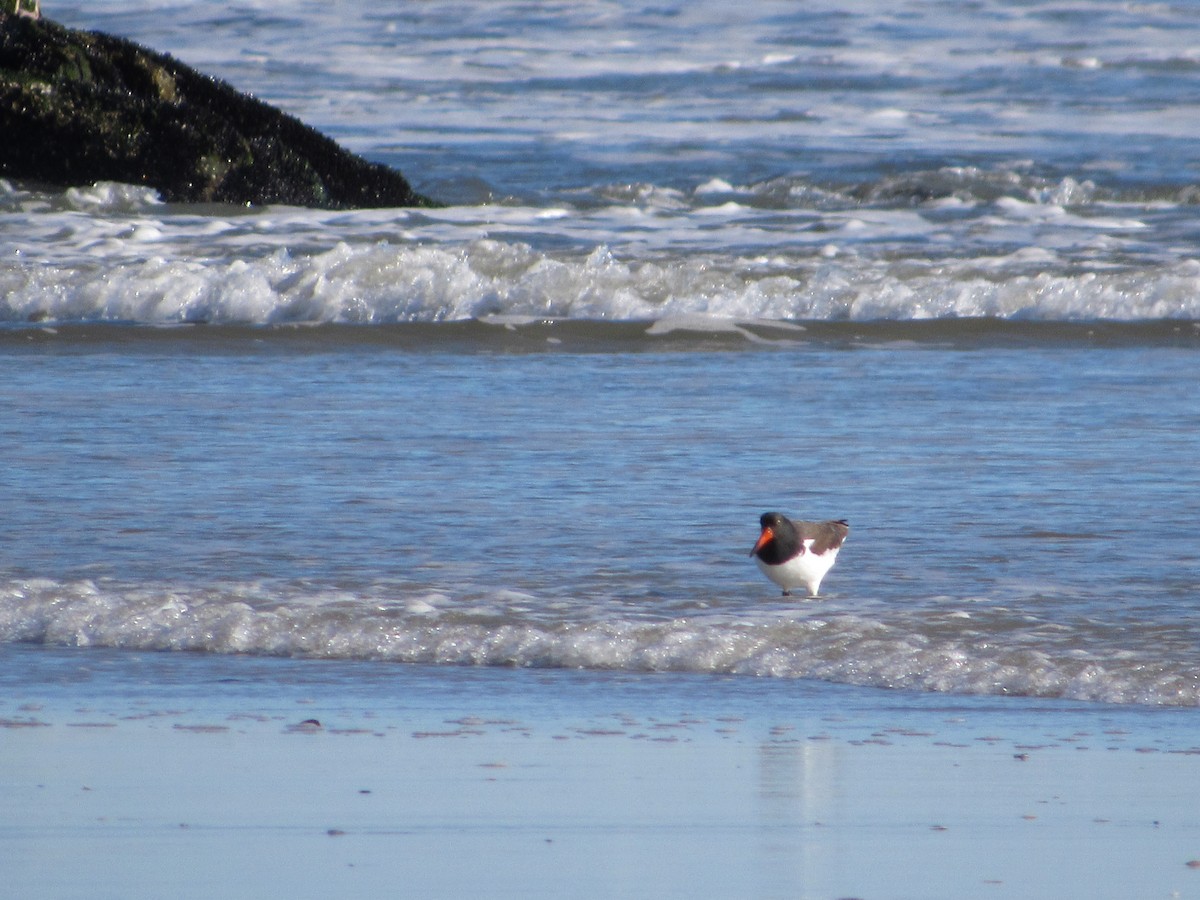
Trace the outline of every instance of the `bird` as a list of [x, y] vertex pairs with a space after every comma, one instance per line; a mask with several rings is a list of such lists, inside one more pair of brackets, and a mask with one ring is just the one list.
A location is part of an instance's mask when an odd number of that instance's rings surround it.
[[848, 521], [836, 520], [819, 522], [793, 521], [780, 512], [764, 512], [760, 518], [761, 533], [749, 555], [756, 557], [757, 566], [768, 578], [782, 589], [783, 596], [790, 596], [792, 588], [807, 586], [810, 597], [817, 597], [821, 581], [834, 564], [838, 553], [849, 532]]

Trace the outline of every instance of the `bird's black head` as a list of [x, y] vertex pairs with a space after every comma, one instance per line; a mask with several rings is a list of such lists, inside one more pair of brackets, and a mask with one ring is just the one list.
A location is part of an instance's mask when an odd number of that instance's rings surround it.
[[760, 517], [760, 527], [764, 529], [769, 528], [775, 529], [779, 527], [782, 523], [787, 521], [786, 517], [778, 512], [769, 512], [763, 513]]
[[769, 564], [777, 564], [795, 555], [799, 545], [797, 533], [791, 521], [779, 512], [764, 512], [760, 518], [761, 533], [751, 553]]

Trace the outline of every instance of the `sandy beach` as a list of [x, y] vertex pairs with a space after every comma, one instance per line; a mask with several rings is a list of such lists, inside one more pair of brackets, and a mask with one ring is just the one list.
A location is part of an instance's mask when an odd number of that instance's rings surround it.
[[65, 650], [51, 667], [32, 651], [5, 646], [36, 663], [29, 687], [6, 686], [0, 718], [0, 830], [6, 890], [22, 898], [283, 897], [298, 898], [376, 896], [455, 897], [1136, 898], [1200, 897], [1200, 817], [1200, 749], [1194, 712], [863, 691], [819, 684], [550, 671], [451, 669]]

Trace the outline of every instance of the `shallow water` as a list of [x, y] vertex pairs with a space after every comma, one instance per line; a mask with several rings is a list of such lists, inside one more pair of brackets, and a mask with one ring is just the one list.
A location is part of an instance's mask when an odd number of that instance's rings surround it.
[[[1105, 348], [1060, 346], [979, 349], [884, 343], [597, 353], [420, 350], [263, 335], [253, 343], [215, 340], [205, 337], [7, 347], [4, 423], [8, 574], [0, 627], [9, 639], [152, 648], [292, 654], [427, 662], [565, 666], [795, 676], [930, 690], [1023, 693], [1125, 702], [1196, 703], [1194, 540], [1198, 400], [1189, 389], [1195, 350], [1156, 343]], [[849, 518], [854, 529], [818, 603], [778, 598], [747, 557], [762, 507]]]
[[[442, 209], [339, 212], [162, 205], [149, 189], [105, 184], [54, 191], [0, 182], [0, 485], [0, 639], [44, 644], [417, 662], [751, 675], [969, 694], [1018, 694], [1131, 704], [1197, 705], [1197, 381], [1200, 305], [1193, 128], [1200, 20], [1189, 9], [1091, 3], [1086, 12], [1055, 4], [747, 5], [734, 23], [719, 6], [429, 4], [361, 14], [343, 4], [286, 3], [228, 13], [181, 2], [138, 11], [106, 2], [51, 10], [64, 24], [114, 31], [169, 52], [291, 111], [451, 204]], [[761, 511], [776, 508], [803, 517], [848, 517], [853, 532], [817, 603], [779, 599], [747, 558]]]

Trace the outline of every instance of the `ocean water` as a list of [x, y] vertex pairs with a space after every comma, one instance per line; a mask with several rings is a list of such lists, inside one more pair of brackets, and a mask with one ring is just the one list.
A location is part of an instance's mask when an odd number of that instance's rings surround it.
[[[61, 23], [123, 35], [169, 53], [291, 112], [369, 158], [396, 166], [444, 209], [341, 211], [165, 205], [148, 189], [110, 183], [52, 190], [0, 181], [0, 681], [29, 666], [27, 643], [57, 662], [94, 648], [353, 661], [729, 675], [957, 695], [1013, 695], [1156, 706], [1200, 706], [1200, 377], [1200, 158], [1194, 139], [1200, 69], [1200, 10], [1184, 5], [1114, 3], [745, 3], [585, 3], [245, 4], [229, 10], [183, 1], [138, 7], [107, 1], [46, 8]], [[805, 518], [847, 517], [853, 530], [817, 601], [780, 597], [747, 556], [766, 508]]]

